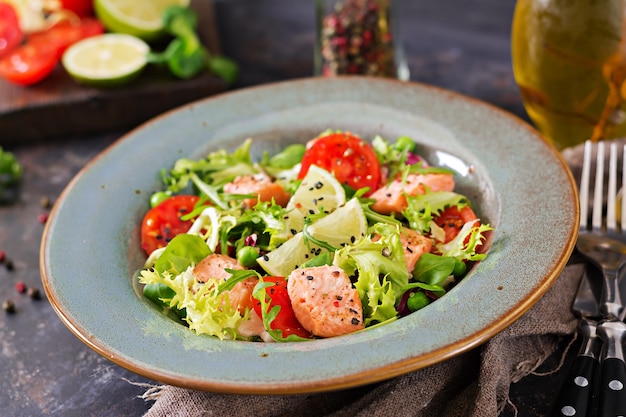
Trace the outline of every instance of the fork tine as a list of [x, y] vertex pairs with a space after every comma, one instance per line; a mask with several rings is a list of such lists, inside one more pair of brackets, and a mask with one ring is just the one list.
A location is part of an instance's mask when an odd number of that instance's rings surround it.
[[590, 140], [586, 141], [584, 146], [583, 163], [580, 184], [579, 191], [580, 213], [580, 229], [583, 230], [587, 228], [588, 219], [590, 174], [592, 154], [592, 144]]
[[598, 142], [597, 147], [596, 170], [594, 190], [592, 214], [592, 229], [595, 231], [601, 231], [602, 225], [603, 199], [604, 164], [604, 142]]
[[617, 143], [612, 143], [608, 146], [610, 147], [609, 164], [609, 176], [607, 194], [607, 222], [606, 226], [608, 232], [613, 233], [616, 231], [616, 215], [615, 215], [617, 187]]

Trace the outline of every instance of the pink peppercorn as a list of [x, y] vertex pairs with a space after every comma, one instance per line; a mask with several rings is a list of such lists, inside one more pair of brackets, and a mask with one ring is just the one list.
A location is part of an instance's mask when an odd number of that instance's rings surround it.
[[44, 222], [45, 224], [48, 218], [48, 214], [47, 213], [43, 213], [38, 216], [38, 221], [43, 224]]
[[20, 293], [25, 293], [27, 289], [27, 287], [25, 283], [21, 281], [20, 281], [15, 284], [15, 289]]

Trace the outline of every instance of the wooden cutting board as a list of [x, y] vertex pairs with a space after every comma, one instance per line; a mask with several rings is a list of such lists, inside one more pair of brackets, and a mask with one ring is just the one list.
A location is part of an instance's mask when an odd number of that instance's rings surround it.
[[[30, 87], [17, 86], [0, 79], [0, 145], [18, 145], [77, 137], [88, 134], [131, 128], [161, 113], [189, 102], [225, 91], [228, 84], [207, 72], [191, 80], [174, 79], [166, 70], [148, 66], [138, 80], [123, 88], [106, 90], [92, 88], [79, 85], [67, 74], [59, 63], [52, 74], [41, 83]], [[219, 42], [213, 5], [210, 0], [193, 0], [191, 5], [198, 14], [199, 20], [198, 32], [205, 46], [214, 54], [219, 53]]]

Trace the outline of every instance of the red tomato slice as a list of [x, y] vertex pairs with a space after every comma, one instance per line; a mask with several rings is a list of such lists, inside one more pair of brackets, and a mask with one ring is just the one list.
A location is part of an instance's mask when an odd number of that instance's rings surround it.
[[28, 37], [27, 43], [7, 54], [0, 59], [0, 76], [13, 83], [20, 85], [30, 85], [38, 83], [47, 77], [56, 66], [65, 50], [72, 44], [84, 38], [103, 33], [105, 29], [100, 22], [95, 19], [83, 19], [79, 24], [73, 25], [66, 22], [60, 23], [47, 30], [33, 34]]
[[9, 4], [5, 2], [0, 2], [0, 58], [18, 46], [22, 40], [24, 36], [19, 24], [19, 18], [13, 7]]
[[199, 198], [192, 195], [178, 195], [169, 198], [149, 210], [145, 215], [142, 222], [141, 233], [141, 246], [148, 255], [158, 248], [165, 247], [169, 241], [179, 234], [187, 232], [193, 223], [191, 220], [180, 220], [182, 216], [192, 211]]
[[[262, 278], [266, 282], [271, 282], [275, 284], [265, 289], [266, 294], [270, 299], [268, 311], [275, 306], [280, 306], [280, 310], [277, 316], [270, 324], [271, 329], [276, 330], [281, 330], [283, 338], [293, 334], [305, 338], [310, 338], [311, 334], [299, 323], [293, 311], [288, 293], [286, 279], [283, 277], [270, 276]], [[260, 318], [261, 316], [261, 303], [251, 296], [251, 300], [255, 311]]]
[[38, 83], [48, 76], [53, 71], [58, 61], [57, 53], [52, 49], [39, 49], [31, 45], [27, 44], [18, 48], [7, 55], [0, 59], [0, 76], [15, 84], [27, 86]]
[[443, 228], [445, 232], [445, 244], [456, 237], [465, 223], [477, 219], [477, 217], [473, 211], [468, 205], [459, 210], [456, 206], [446, 208], [440, 215], [434, 217], [433, 221], [439, 226]]
[[84, 17], [89, 16], [93, 14], [93, 0], [60, 0], [61, 8], [63, 9], [72, 11], [80, 17]]
[[66, 21], [61, 22], [50, 28], [44, 31], [31, 34], [28, 38], [28, 43], [34, 45], [38, 48], [51, 48], [56, 50], [59, 59], [68, 47], [80, 40], [89, 37], [98, 35], [104, 33], [104, 27], [101, 22], [94, 18], [84, 18], [77, 24], [72, 24]]
[[380, 186], [381, 178], [380, 164], [372, 147], [367, 143], [348, 132], [332, 133], [316, 139], [304, 154], [302, 165], [298, 178], [304, 178], [308, 171], [310, 165], [316, 165], [334, 174], [338, 181], [355, 189], [366, 187], [371, 188], [366, 195], [370, 194]]

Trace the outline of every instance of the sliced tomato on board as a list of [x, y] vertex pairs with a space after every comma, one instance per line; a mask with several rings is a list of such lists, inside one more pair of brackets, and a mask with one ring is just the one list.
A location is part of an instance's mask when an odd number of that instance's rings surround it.
[[298, 176], [301, 180], [307, 173], [310, 165], [316, 165], [332, 173], [340, 183], [357, 189], [369, 186], [370, 190], [366, 195], [370, 194], [380, 186], [381, 178], [380, 164], [372, 147], [358, 137], [348, 132], [330, 133], [330, 134], [317, 138], [306, 151], [303, 157], [301, 169]]
[[28, 36], [27, 42], [23, 45], [14, 49], [0, 59], [0, 76], [15, 84], [27, 86], [35, 84], [46, 78], [55, 68], [65, 50], [74, 43], [84, 38], [104, 33], [104, 28], [100, 22], [91, 18], [81, 19], [80, 24], [71, 24], [67, 22], [62, 22], [44, 31], [35, 33]]
[[[265, 288], [266, 295], [270, 298], [268, 312], [275, 306], [279, 306], [280, 310], [277, 316], [270, 324], [271, 329], [276, 330], [281, 330], [282, 334], [284, 338], [292, 334], [305, 338], [310, 338], [311, 334], [300, 324], [296, 317], [292, 307], [287, 288], [287, 280], [283, 277], [265, 276], [262, 281], [273, 283], [273, 285]], [[255, 312], [260, 317], [262, 318], [261, 303], [251, 296]]]
[[75, 24], [65, 21], [59, 23], [44, 31], [34, 33], [29, 36], [27, 43], [35, 46], [41, 49], [50, 48], [55, 50], [59, 59], [68, 47], [80, 40], [89, 37], [98, 35], [104, 33], [104, 27], [100, 21], [94, 18], [83, 18], [79, 23]]
[[62, 9], [69, 10], [73, 12], [80, 17], [85, 17], [93, 15], [93, 0], [60, 0], [60, 5]]
[[465, 223], [473, 220], [477, 220], [477, 217], [472, 209], [468, 205], [459, 210], [456, 206], [446, 207], [441, 214], [434, 216], [433, 221], [445, 231], [445, 244], [456, 237]]
[[0, 58], [18, 46], [21, 42], [24, 36], [19, 24], [19, 18], [13, 6], [5, 2], [0, 2]]
[[145, 215], [142, 222], [141, 231], [141, 246], [148, 255], [158, 248], [165, 247], [169, 241], [179, 234], [186, 233], [194, 222], [190, 220], [182, 220], [181, 217], [191, 212], [199, 199], [199, 197], [192, 195], [178, 195], [168, 198], [149, 210]]
[[50, 48], [39, 49], [31, 45], [27, 44], [10, 53], [0, 60], [0, 76], [12, 83], [25, 86], [35, 84], [41, 81], [49, 75], [55, 67], [58, 61], [57, 54]]

